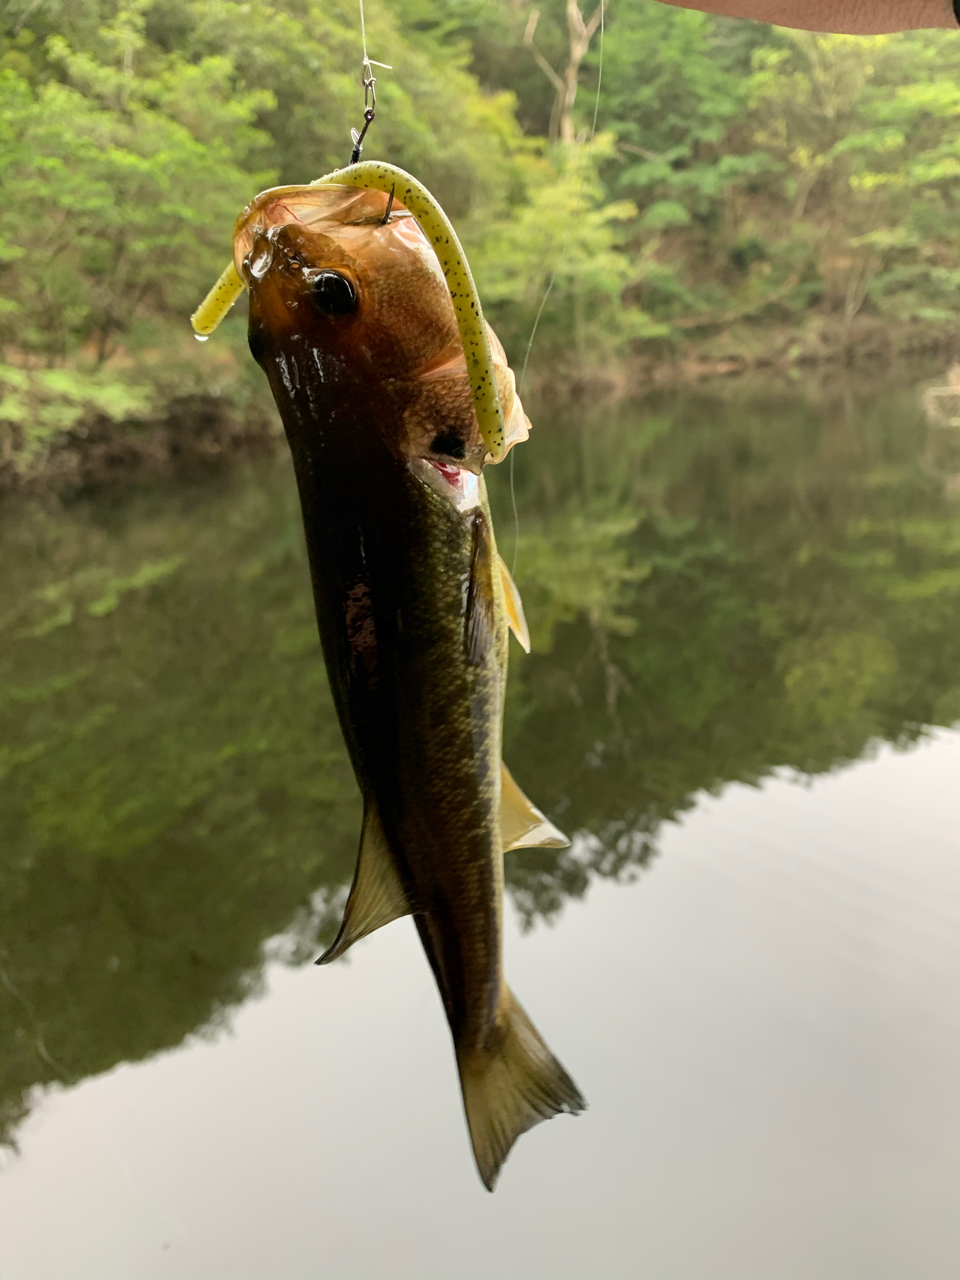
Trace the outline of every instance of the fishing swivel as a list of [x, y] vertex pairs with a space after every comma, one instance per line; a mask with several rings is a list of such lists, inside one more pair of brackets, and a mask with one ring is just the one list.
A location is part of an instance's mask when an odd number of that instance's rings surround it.
[[362, 67], [361, 81], [364, 89], [364, 110], [363, 114], [364, 124], [362, 130], [351, 129], [353, 148], [349, 164], [353, 165], [359, 162], [366, 134], [376, 115], [376, 93], [375, 89], [376, 79], [373, 73], [373, 65], [387, 69], [392, 69], [389, 65], [375, 62], [364, 56]]

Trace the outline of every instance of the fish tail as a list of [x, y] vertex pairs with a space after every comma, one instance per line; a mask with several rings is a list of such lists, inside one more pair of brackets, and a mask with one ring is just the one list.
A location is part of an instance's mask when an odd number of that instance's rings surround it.
[[510, 990], [505, 987], [500, 1009], [498, 1047], [493, 1051], [458, 1048], [457, 1057], [467, 1121], [479, 1174], [488, 1191], [492, 1191], [504, 1162], [517, 1138], [531, 1127], [561, 1112], [579, 1114], [587, 1105], [574, 1081], [553, 1055]]

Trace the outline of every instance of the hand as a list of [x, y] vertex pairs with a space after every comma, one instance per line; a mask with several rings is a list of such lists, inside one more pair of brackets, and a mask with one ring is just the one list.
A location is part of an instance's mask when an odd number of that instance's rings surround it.
[[957, 28], [960, 23], [958, 11], [959, 0], [905, 0], [663, 0], [667, 3], [724, 16], [750, 19], [782, 26], [824, 32], [855, 34], [876, 34], [926, 28]]

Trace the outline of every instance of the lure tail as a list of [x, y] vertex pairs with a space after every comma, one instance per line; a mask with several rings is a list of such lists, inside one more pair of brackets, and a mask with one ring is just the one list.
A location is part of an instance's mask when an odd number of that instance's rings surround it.
[[494, 1051], [456, 1049], [465, 1110], [479, 1174], [487, 1190], [493, 1190], [503, 1164], [517, 1138], [533, 1126], [562, 1112], [578, 1115], [587, 1105], [573, 1080], [551, 1052], [509, 989], [505, 987], [498, 1021], [500, 1028], [499, 1043]]

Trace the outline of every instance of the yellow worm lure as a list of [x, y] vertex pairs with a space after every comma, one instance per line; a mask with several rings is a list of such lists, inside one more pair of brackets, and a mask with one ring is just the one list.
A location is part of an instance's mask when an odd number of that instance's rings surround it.
[[[452, 225], [438, 202], [418, 180], [400, 168], [376, 161], [358, 163], [320, 178], [310, 185], [343, 185], [392, 193], [415, 217], [435, 250], [449, 288], [465, 355], [478, 425], [492, 461], [497, 462], [502, 458], [505, 446], [505, 428], [487, 331], [476, 286], [463, 249]], [[218, 280], [190, 319], [197, 337], [205, 338], [213, 332], [246, 287], [232, 262]]]
[[243, 292], [245, 285], [232, 260], [191, 317], [191, 324], [197, 337], [205, 340], [215, 330]]

